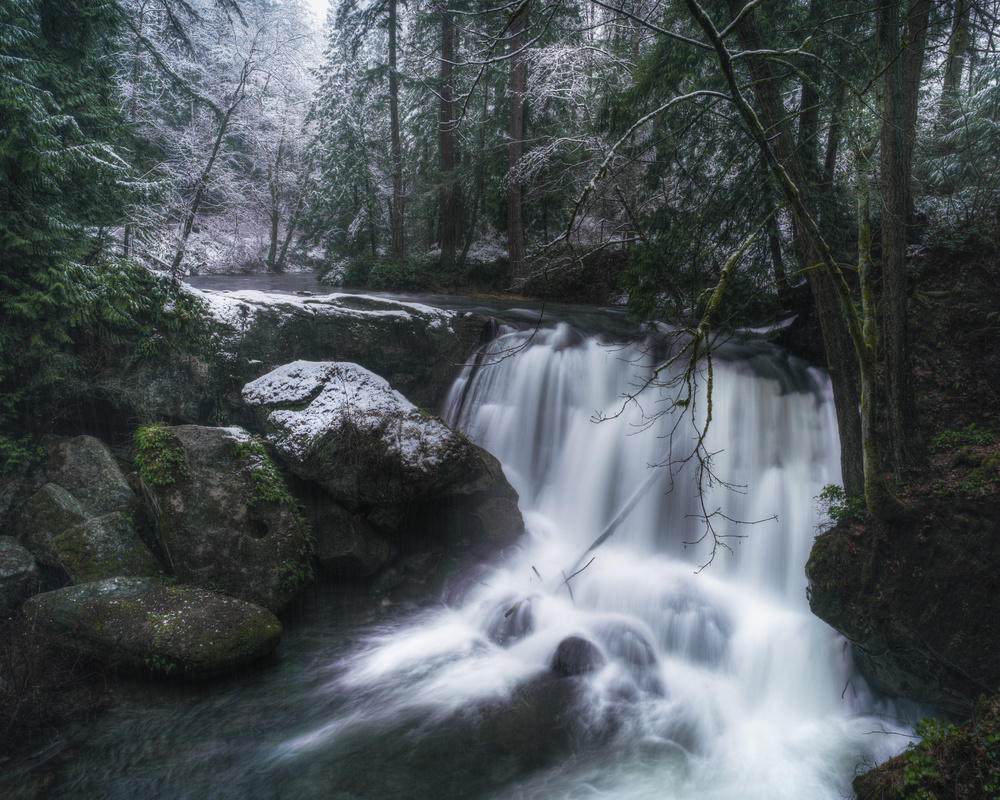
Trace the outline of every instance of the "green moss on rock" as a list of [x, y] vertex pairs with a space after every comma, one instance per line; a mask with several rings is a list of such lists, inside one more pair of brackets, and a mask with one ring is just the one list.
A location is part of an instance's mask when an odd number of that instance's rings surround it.
[[80, 652], [83, 657], [130, 671], [200, 678], [223, 674], [271, 652], [281, 639], [282, 625], [272, 613], [259, 606], [190, 586], [172, 586], [151, 578], [116, 578], [75, 586], [39, 595], [25, 603], [24, 610], [45, 634]]

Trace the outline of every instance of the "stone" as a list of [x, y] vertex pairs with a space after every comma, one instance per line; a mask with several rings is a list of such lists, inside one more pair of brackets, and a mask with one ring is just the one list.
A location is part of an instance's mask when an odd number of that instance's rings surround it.
[[5, 612], [17, 607], [20, 603], [36, 591], [39, 584], [39, 571], [34, 559], [29, 551], [24, 548], [14, 537], [0, 535], [0, 612]]
[[312, 577], [311, 550], [300, 523], [297, 507], [283, 479], [260, 440], [237, 428], [215, 428], [195, 426], [179, 426], [163, 429], [167, 436], [160, 447], [176, 448], [182, 453], [184, 468], [154, 481], [143, 478], [143, 492], [150, 506], [157, 534], [175, 576], [181, 581], [217, 591], [277, 611], [285, 607]]
[[550, 667], [559, 677], [568, 677], [586, 674], [600, 668], [605, 662], [605, 658], [597, 646], [588, 640], [577, 636], [570, 636], [561, 641], [553, 657]]
[[374, 576], [396, 555], [396, 548], [384, 537], [363, 521], [333, 502], [323, 503], [320, 513], [310, 513], [310, 524], [316, 557], [323, 569], [331, 575], [354, 578], [366, 578]]
[[856, 667], [874, 689], [886, 694], [901, 696], [958, 716], [968, 716], [980, 694], [991, 695], [1000, 684], [1000, 663], [995, 656], [1000, 646], [1000, 578], [994, 566], [1000, 561], [1000, 505], [993, 498], [974, 499], [943, 495], [916, 500], [898, 519], [841, 525], [817, 537], [806, 566], [811, 611], [849, 639]]
[[24, 604], [24, 612], [44, 634], [80, 653], [84, 658], [132, 672], [151, 673], [155, 675], [206, 678], [230, 672], [271, 652], [279, 642], [283, 627], [274, 615], [262, 607], [193, 587], [169, 586], [154, 578], [117, 577], [96, 582], [77, 585], [34, 596]]
[[61, 486], [77, 499], [89, 515], [97, 516], [115, 511], [126, 511], [136, 499], [126, 479], [107, 445], [93, 436], [79, 436], [62, 442], [55, 447], [46, 465], [46, 473], [49, 480]]
[[160, 565], [146, 546], [139, 538], [128, 519], [117, 511], [87, 521], [66, 530], [51, 541], [50, 550], [58, 564], [74, 584], [93, 582], [100, 579], [121, 576], [152, 576], [160, 573]]
[[39, 562], [47, 566], [58, 566], [58, 558], [51, 548], [52, 540], [65, 531], [86, 521], [89, 516], [79, 501], [60, 485], [52, 483], [46, 483], [22, 507], [14, 527], [15, 533], [20, 541], [34, 556]]
[[508, 544], [523, 532], [523, 522], [516, 506], [517, 494], [508, 483], [497, 459], [437, 419], [415, 408], [385, 380], [353, 363], [296, 361], [274, 370], [243, 388], [243, 396], [287, 468], [299, 478], [316, 483], [350, 512], [363, 514], [368, 522], [386, 534], [400, 534], [410, 521], [421, 520], [424, 530], [439, 530], [460, 539], [469, 533], [486, 542]]

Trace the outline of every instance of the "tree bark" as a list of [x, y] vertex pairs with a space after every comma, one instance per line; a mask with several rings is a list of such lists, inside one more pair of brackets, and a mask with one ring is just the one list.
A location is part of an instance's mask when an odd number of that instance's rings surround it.
[[[785, 119], [785, 110], [767, 61], [759, 57], [743, 58], [749, 69], [763, 121], [764, 141], [759, 142], [766, 153], [772, 150], [778, 166], [786, 175], [796, 196], [793, 205], [793, 229], [795, 241], [805, 268], [820, 324], [834, 396], [841, 446], [841, 468], [844, 487], [848, 496], [861, 496], [864, 491], [863, 448], [859, 410], [861, 399], [859, 388], [859, 359], [846, 323], [840, 295], [827, 269], [820, 268], [827, 258], [805, 218], [811, 203], [810, 187], [805, 178], [805, 171], [792, 144], [793, 140]], [[757, 51], [762, 49], [756, 24], [751, 13], [736, 28], [740, 46], [745, 51]], [[733, 19], [743, 9], [739, 0], [727, 0]], [[688, 7], [697, 15], [705, 14], [694, 0], [688, 0]], [[783, 186], [786, 197], [790, 187]]]
[[954, 0], [952, 27], [948, 42], [942, 87], [941, 102], [942, 113], [947, 116], [952, 113], [954, 96], [960, 86], [965, 64], [965, 57], [970, 33], [969, 28], [970, 6], [969, 0]]
[[882, 338], [884, 351], [888, 422], [887, 430], [892, 463], [898, 480], [906, 473], [908, 466], [908, 447], [915, 414], [912, 393], [908, 338], [906, 255], [906, 190], [909, 180], [906, 170], [906, 148], [904, 130], [903, 60], [900, 45], [900, 8], [895, 0], [876, 0], [876, 35], [879, 65], [883, 70], [883, 86], [881, 94], [880, 179], [882, 234]]
[[394, 257], [402, 258], [405, 252], [404, 223], [403, 173], [398, 102], [399, 91], [397, 69], [397, 0], [388, 0], [389, 66], [390, 122], [392, 180], [393, 184], [391, 203], [390, 223], [391, 231], [391, 252]]
[[508, 220], [508, 251], [512, 283], [517, 284], [523, 281], [526, 277], [523, 213], [523, 182], [521, 174], [521, 162], [524, 151], [524, 96], [526, 85], [526, 65], [523, 53], [526, 10], [526, 5], [516, 11], [516, 16], [511, 25], [510, 109], [508, 155], [508, 190], [507, 194]]
[[455, 265], [457, 245], [459, 237], [459, 213], [455, 172], [455, 152], [452, 113], [452, 88], [451, 81], [454, 57], [454, 24], [450, 15], [445, 9], [441, 15], [441, 43], [439, 140], [441, 181], [439, 239], [441, 251], [441, 265], [446, 268]]
[[905, 162], [904, 166], [907, 183], [907, 223], [912, 226], [915, 222], [916, 215], [912, 165], [916, 136], [916, 125], [918, 113], [920, 81], [925, 54], [931, 4], [930, 0], [915, 0], [908, 9], [906, 41], [903, 52], [903, 101], [905, 153]]

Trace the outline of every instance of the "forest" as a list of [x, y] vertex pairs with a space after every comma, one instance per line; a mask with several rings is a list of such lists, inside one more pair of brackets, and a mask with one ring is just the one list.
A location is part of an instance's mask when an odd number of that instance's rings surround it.
[[[821, 495], [844, 538], [817, 545], [806, 571], [835, 568], [841, 588], [811, 597], [816, 613], [844, 633], [836, 607], [867, 608], [866, 601], [843, 594], [857, 554], [857, 540], [890, 565], [880, 542], [930, 521], [955, 468], [971, 471], [978, 499], [997, 492], [994, 389], [1000, 237], [1000, 4], [994, 0], [414, 0], [333, 0], [322, 11], [302, 0], [0, 0], [0, 520], [23, 501], [24, 483], [47, 455], [47, 436], [70, 431], [83, 397], [107, 396], [106, 366], [126, 352], [127, 370], [160, 358], [193, 359], [217, 340], [207, 305], [183, 283], [191, 276], [306, 273], [344, 289], [570, 302], [623, 308], [638, 332], [670, 331], [670, 356], [628, 400], [670, 373], [671, 410], [706, 407], [712, 420], [713, 355], [733, 332], [761, 330], [829, 375], [839, 449], [839, 482]], [[716, 480], [704, 434], [693, 447], [703, 483]], [[866, 630], [850, 639], [858, 662], [879, 645]]]

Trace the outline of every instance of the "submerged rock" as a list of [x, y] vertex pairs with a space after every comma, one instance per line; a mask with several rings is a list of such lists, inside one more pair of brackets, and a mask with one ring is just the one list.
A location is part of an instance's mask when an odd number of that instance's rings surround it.
[[561, 641], [551, 661], [550, 667], [559, 677], [566, 677], [582, 675], [598, 669], [604, 665], [605, 659], [599, 648], [589, 640], [576, 636], [570, 636]]
[[39, 594], [24, 603], [24, 612], [46, 636], [78, 651], [83, 657], [113, 667], [153, 674], [202, 678], [223, 674], [271, 652], [278, 644], [282, 630], [279, 620], [264, 608], [193, 587], [167, 586], [155, 579], [119, 577]]
[[143, 477], [143, 490], [153, 511], [154, 522], [163, 548], [178, 579], [278, 611], [287, 605], [312, 575], [310, 547], [300, 523], [295, 502], [261, 442], [240, 429], [180, 426], [162, 429], [166, 438], [158, 447], [173, 449], [184, 466], [153, 480]]
[[0, 536], [0, 613], [14, 608], [36, 591], [39, 581], [39, 570], [32, 555], [15, 538], [8, 536]]

